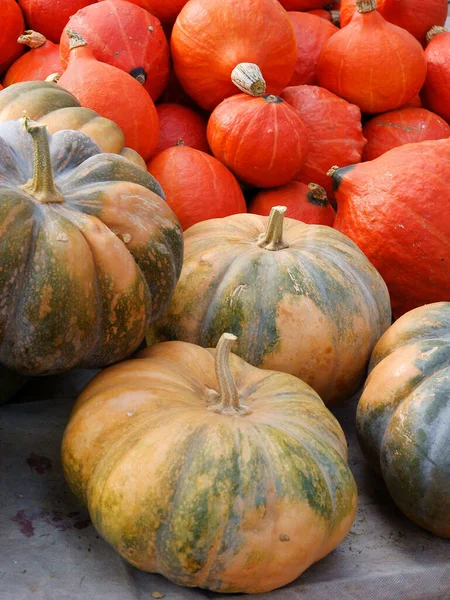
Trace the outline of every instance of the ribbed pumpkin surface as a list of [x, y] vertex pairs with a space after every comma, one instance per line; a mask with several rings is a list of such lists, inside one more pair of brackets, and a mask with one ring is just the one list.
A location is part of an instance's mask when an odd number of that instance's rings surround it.
[[366, 457], [375, 469], [381, 472], [391, 495], [400, 509], [417, 524], [437, 535], [450, 538], [450, 302], [443, 302], [420, 307], [404, 315], [388, 330], [375, 347], [370, 364], [370, 374], [358, 406], [357, 417], [357, 430], [360, 443]]
[[96, 377], [77, 401], [61, 444], [64, 473], [73, 491], [87, 504], [93, 523], [101, 535], [131, 564], [145, 571], [158, 572], [179, 585], [196, 586], [220, 592], [264, 592], [288, 583], [335, 547], [351, 528], [356, 508], [356, 488], [347, 463], [347, 445], [340, 425], [309, 386], [290, 375], [259, 370], [231, 354], [230, 364], [240, 401], [251, 414], [221, 414], [212, 410], [221, 399], [214, 363], [215, 351], [180, 342], [170, 342], [155, 345], [141, 353], [141, 358], [112, 367]]

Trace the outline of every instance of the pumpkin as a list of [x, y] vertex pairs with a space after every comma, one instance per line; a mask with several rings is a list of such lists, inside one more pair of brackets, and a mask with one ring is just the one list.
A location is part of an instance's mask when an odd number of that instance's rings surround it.
[[450, 539], [450, 448], [449, 393], [450, 371], [449, 363], [450, 349], [450, 302], [441, 302], [419, 307], [402, 316], [384, 335], [375, 347], [370, 363], [370, 373], [357, 408], [357, 431], [360, 444], [364, 454], [370, 463], [382, 476], [393, 499], [402, 512], [415, 523], [436, 535]]
[[131, 3], [143, 8], [149, 12], [160, 21], [164, 24], [170, 25], [174, 23], [179, 13], [188, 0], [127, 0]]
[[155, 157], [148, 165], [148, 170], [161, 185], [164, 190], [168, 204], [176, 214], [184, 230], [201, 221], [208, 219], [222, 217], [246, 211], [246, 205], [244, 196], [239, 184], [233, 175], [223, 164], [213, 157], [201, 151], [185, 146], [175, 146], [165, 150]]
[[163, 312], [176, 283], [182, 262], [182, 238], [178, 220], [164, 201], [161, 187], [147, 172], [120, 156], [113, 154], [103, 154], [90, 138], [77, 131], [65, 130], [50, 136], [44, 126], [25, 117], [19, 121], [10, 121], [0, 125], [0, 201], [3, 219], [0, 283], [1, 306], [0, 319], [0, 363], [24, 375], [38, 375], [63, 371], [76, 366], [100, 367], [125, 358], [141, 344], [147, 324]]
[[[386, 20], [394, 24], [407, 30], [422, 43], [425, 43], [426, 38], [426, 34], [433, 25], [444, 25], [447, 17], [448, 7], [447, 0], [377, 0], [377, 10]], [[341, 4], [340, 13], [342, 28], [349, 23], [355, 11], [355, 0], [342, 0]]]
[[290, 373], [302, 379], [312, 387], [326, 403], [334, 403], [351, 395], [362, 380], [370, 354], [376, 342], [391, 323], [389, 298], [385, 284], [373, 266], [350, 240], [329, 227], [305, 224], [297, 220], [284, 217], [285, 207], [274, 207], [269, 218], [249, 213], [198, 223], [185, 232], [185, 257], [181, 276], [168, 309], [149, 331], [148, 340], [181, 340], [207, 347], [214, 346], [224, 329], [239, 336], [236, 354], [256, 366]]
[[376, 0], [357, 0], [357, 9], [350, 23], [330, 38], [325, 44], [317, 64], [316, 74], [320, 86], [324, 87], [360, 107], [361, 111], [370, 114], [384, 112], [400, 107], [417, 95], [424, 83], [426, 74], [426, 64], [423, 50], [419, 42], [408, 32], [386, 21], [376, 9]]
[[180, 12], [173, 29], [171, 39], [172, 58], [176, 74], [182, 86], [200, 107], [210, 111], [227, 97], [235, 94], [236, 90], [230, 78], [233, 69], [240, 63], [253, 63], [259, 66], [266, 80], [268, 94], [279, 94], [291, 79], [297, 59], [297, 47], [294, 31], [288, 15], [277, 0], [190, 0]]
[[15, 0], [2, 0], [2, 6], [0, 24], [0, 76], [4, 74], [12, 63], [24, 52], [24, 46], [17, 41], [18, 37], [23, 33], [25, 27], [22, 12]]
[[327, 176], [328, 170], [337, 163], [343, 166], [360, 162], [366, 140], [362, 132], [361, 113], [358, 107], [345, 101], [329, 91], [317, 86], [304, 85], [285, 88], [281, 97], [294, 108], [307, 129], [309, 141], [309, 150], [305, 164], [301, 172], [295, 178], [307, 185], [312, 181], [324, 187], [330, 199], [334, 198], [331, 179]]
[[[82, 36], [72, 30], [68, 30], [68, 34], [71, 40], [71, 48], [69, 64], [59, 81], [59, 85], [71, 92], [84, 107], [92, 109], [100, 115], [113, 121], [121, 128], [125, 136], [125, 144], [140, 154], [145, 161], [149, 159], [156, 147], [159, 136], [159, 122], [156, 109], [150, 96], [140, 83], [134, 78], [120, 69], [97, 60]], [[130, 98], [134, 99], [130, 110]]]
[[420, 142], [426, 140], [436, 140], [450, 137], [450, 126], [442, 119], [435, 114], [423, 108], [404, 108], [377, 116], [366, 122], [363, 129], [364, 135], [368, 141], [363, 153], [363, 160], [372, 160], [395, 147], [409, 143]]
[[294, 109], [279, 97], [268, 93], [257, 98], [245, 93], [235, 95], [226, 99], [214, 109], [208, 121], [207, 132], [208, 143], [215, 157], [222, 161], [242, 182], [259, 187], [272, 187], [282, 185], [292, 180], [301, 170], [305, 163], [308, 152], [308, 134], [304, 125]]
[[[130, 74], [143, 85], [154, 101], [158, 99], [168, 82], [170, 67], [168, 43], [159, 20], [147, 11], [124, 0], [107, 0], [92, 4], [71, 17], [67, 25], [68, 29], [77, 31], [87, 42], [93, 54], [97, 60], [114, 66]], [[69, 62], [70, 40], [64, 31], [61, 37], [60, 46], [61, 62], [66, 69]]]
[[445, 216], [445, 207], [450, 200], [448, 181], [450, 177], [450, 139], [409, 144], [392, 149], [375, 160], [335, 170], [332, 176], [335, 188], [335, 195], [339, 207], [334, 227], [352, 239], [366, 255], [382, 275], [389, 288], [394, 316], [399, 317], [404, 313], [423, 304], [444, 300], [450, 296], [450, 282], [448, 276], [448, 265], [450, 261], [450, 248], [446, 240], [450, 235], [450, 222]]
[[330, 0], [280, 0], [280, 4], [288, 11], [308, 11], [314, 9], [321, 9], [330, 4]]
[[431, 29], [428, 35], [429, 42], [425, 52], [427, 64], [427, 75], [422, 94], [425, 107], [436, 113], [450, 123], [450, 33], [446, 28], [435, 27]]
[[292, 181], [285, 185], [277, 188], [259, 191], [250, 201], [248, 212], [255, 214], [268, 216], [273, 206], [280, 205], [287, 206], [286, 216], [290, 218], [299, 220], [306, 223], [332, 226], [335, 218], [335, 212], [329, 201], [325, 190], [319, 185], [312, 183], [308, 185], [296, 181]]
[[332, 22], [332, 16], [330, 11], [329, 10], [319, 9], [315, 9], [307, 11], [307, 14], [314, 15], [324, 19], [330, 22]]
[[49, 40], [55, 43], [59, 43], [61, 35], [70, 17], [78, 11], [95, 2], [94, 0], [18, 0], [19, 5], [22, 10], [29, 28], [40, 32]]
[[34, 81], [14, 84], [3, 90], [0, 96], [0, 123], [20, 118], [25, 112], [30, 119], [38, 121], [46, 125], [51, 134], [64, 129], [78, 130], [92, 138], [103, 152], [124, 153], [124, 134], [118, 125], [112, 121], [99, 116], [95, 111], [81, 107], [76, 98], [66, 90], [54, 83], [48, 82]]
[[401, 107], [399, 108], [420, 108], [423, 106], [419, 93], [418, 95], [408, 102]]
[[55, 72], [60, 73], [62, 72], [59, 56], [59, 46], [46, 39], [42, 34], [31, 30], [27, 30], [18, 38], [18, 42], [32, 49], [16, 60], [8, 70], [4, 78], [4, 82], [5, 86], [20, 82], [38, 80], [45, 80], [47, 76]]
[[339, 30], [336, 26], [324, 19], [312, 14], [297, 12], [288, 12], [289, 16], [293, 25], [297, 41], [298, 57], [296, 66], [289, 85], [292, 86], [304, 84], [316, 84], [316, 67], [319, 55], [326, 41]]
[[139, 358], [105, 370], [89, 384], [75, 404], [62, 442], [62, 464], [66, 479], [76, 496], [88, 506], [91, 519], [98, 532], [132, 565], [145, 571], [159, 573], [178, 585], [198, 587], [224, 593], [263, 593], [287, 584], [338, 545], [354, 523], [358, 493], [347, 460], [346, 440], [340, 425], [309, 386], [291, 375], [257, 369], [229, 352], [236, 336], [224, 333], [215, 349], [206, 349], [184, 342], [165, 342], [142, 351]]
[[187, 107], [173, 103], [164, 103], [156, 106], [160, 125], [159, 134], [159, 140], [156, 148], [154, 152], [155, 156], [167, 148], [177, 145], [185, 145], [206, 152], [210, 151], [206, 135], [207, 121], [195, 111]]
[[8, 369], [4, 366], [0, 364], [0, 405], [1, 405], [7, 402], [17, 394], [27, 382], [28, 378]]

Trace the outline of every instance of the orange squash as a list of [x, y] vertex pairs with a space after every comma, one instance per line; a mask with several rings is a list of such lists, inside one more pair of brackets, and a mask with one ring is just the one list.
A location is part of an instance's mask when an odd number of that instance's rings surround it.
[[336, 26], [324, 19], [312, 14], [297, 12], [288, 12], [289, 16], [295, 32], [297, 42], [298, 56], [296, 67], [289, 83], [290, 86], [305, 84], [313, 84], [317, 83], [316, 74], [316, 68], [318, 59], [325, 42], [339, 30]]
[[423, 89], [422, 95], [425, 106], [445, 119], [450, 124], [450, 32], [445, 28], [433, 27], [428, 34], [428, 38], [429, 42], [425, 52], [427, 64], [427, 75], [425, 85]]
[[332, 16], [329, 10], [319, 9], [315, 9], [307, 11], [308, 14], [314, 15], [324, 19], [330, 22], [332, 22]]
[[310, 387], [290, 375], [255, 368], [229, 352], [236, 336], [224, 333], [215, 350], [180, 342], [161, 343], [144, 350], [137, 358], [105, 370], [90, 383], [75, 404], [62, 443], [62, 463], [65, 476], [76, 497], [88, 506], [92, 522], [101, 536], [112, 545], [125, 560], [143, 571], [160, 573], [176, 584], [227, 593], [262, 593], [287, 584], [338, 545], [350, 529], [356, 513], [357, 489], [347, 462], [347, 445], [341, 426]]
[[[169, 46], [160, 22], [147, 11], [124, 0], [106, 0], [86, 7], [70, 18], [67, 27], [83, 36], [96, 59], [121, 69], [133, 76], [141, 83], [155, 102], [167, 85], [170, 69]], [[67, 68], [70, 50], [70, 43], [67, 35], [63, 33], [60, 44], [61, 64]]]
[[54, 73], [62, 74], [62, 69], [59, 54], [59, 46], [48, 40], [40, 33], [30, 30], [26, 30], [18, 39], [19, 43], [29, 47], [31, 50], [16, 60], [8, 70], [4, 78], [4, 85], [7, 86], [19, 82], [38, 80], [45, 80], [46, 77]]
[[[214, 109], [208, 121], [207, 134], [209, 145], [215, 157], [225, 164], [242, 182], [259, 187], [272, 187], [282, 185], [294, 179], [304, 166], [308, 153], [308, 136], [305, 126], [296, 112], [290, 105], [279, 97], [271, 94], [265, 94], [257, 98], [247, 94], [238, 94], [226, 99]], [[249, 89], [244, 84], [241, 89]]]
[[165, 150], [155, 157], [148, 165], [148, 170], [160, 183], [165, 193], [167, 202], [177, 216], [184, 230], [201, 221], [246, 212], [246, 205], [244, 196], [238, 182], [232, 173], [219, 161], [213, 157], [199, 150], [185, 146], [175, 146]]
[[[94, 56], [83, 37], [76, 33], [68, 30], [71, 40], [71, 49], [68, 67], [59, 80], [59, 85], [72, 93], [84, 107], [90, 108], [102, 116], [112, 120], [121, 128], [125, 136], [125, 145], [139, 153], [145, 161], [152, 156], [158, 142], [159, 134], [159, 122], [157, 112], [150, 96], [140, 83], [134, 78], [120, 69], [108, 64], [98, 61]], [[131, 97], [133, 101], [131, 110], [130, 103]]]
[[17, 41], [18, 37], [24, 32], [25, 26], [22, 12], [15, 0], [3, 0], [1, 5], [0, 26], [0, 76], [4, 74], [12, 63], [20, 56], [24, 53], [25, 47]]
[[288, 11], [308, 11], [314, 9], [320, 9], [330, 4], [330, 0], [280, 0], [280, 4]]
[[339, 31], [326, 42], [318, 61], [316, 73], [319, 84], [343, 98], [359, 106], [362, 112], [371, 114], [384, 112], [398, 108], [416, 96], [425, 82], [426, 64], [423, 50], [419, 42], [408, 32], [386, 21], [376, 9], [376, 0], [357, 0], [357, 9], [350, 23]]
[[363, 161], [375, 159], [393, 148], [409, 143], [420, 142], [426, 140], [436, 140], [450, 137], [450, 126], [439, 116], [423, 108], [405, 108], [379, 115], [370, 120], [364, 125], [363, 132], [368, 141], [363, 152]]
[[266, 80], [268, 93], [279, 94], [291, 79], [297, 59], [297, 47], [294, 32], [288, 16], [277, 0], [190, 0], [181, 11], [173, 28], [171, 39], [172, 58], [177, 77], [185, 90], [200, 107], [211, 111], [225, 98], [236, 93], [236, 89], [230, 79], [231, 72], [239, 63], [253, 63], [259, 66]]
[[188, 0], [128, 0], [129, 2], [145, 9], [164, 24], [170, 25], [174, 23], [179, 13]]
[[159, 139], [157, 146], [154, 152], [154, 157], [167, 148], [178, 145], [183, 145], [191, 147], [204, 152], [210, 152], [206, 134], [207, 122], [203, 117], [193, 110], [187, 107], [173, 103], [163, 103], [156, 106], [160, 124]]
[[326, 192], [322, 187], [314, 183], [307, 185], [297, 181], [293, 181], [285, 185], [277, 188], [262, 190], [253, 197], [249, 203], [248, 212], [265, 216], [270, 214], [272, 207], [282, 205], [287, 207], [286, 216], [290, 218], [299, 220], [309, 224], [318, 224], [322, 225], [333, 226], [336, 214], [328, 199]]
[[342, 99], [325, 89], [315, 86], [304, 85], [286, 88], [280, 96], [294, 108], [306, 127], [309, 139], [309, 151], [304, 168], [296, 178], [306, 184], [312, 181], [324, 187], [330, 199], [334, 198], [331, 179], [326, 175], [328, 171], [334, 164], [347, 165], [357, 163], [361, 161], [362, 152], [366, 142], [362, 132], [361, 113], [358, 107]]

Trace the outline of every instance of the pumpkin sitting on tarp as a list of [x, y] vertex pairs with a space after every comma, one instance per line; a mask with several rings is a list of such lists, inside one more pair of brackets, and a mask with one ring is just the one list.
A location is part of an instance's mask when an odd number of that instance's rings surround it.
[[264, 593], [291, 582], [307, 568], [335, 548], [347, 534], [354, 520], [357, 500], [356, 486], [347, 463], [347, 444], [340, 425], [314, 391], [302, 381], [290, 375], [257, 369], [229, 352], [236, 336], [224, 333], [215, 349], [205, 349], [185, 342], [165, 342], [144, 350], [139, 357], [103, 371], [87, 386], [75, 405], [62, 442], [62, 464], [66, 479], [78, 498], [87, 504], [93, 524], [101, 535], [132, 565], [145, 571], [160, 573], [176, 584], [227, 593]]
[[278, 206], [273, 208], [269, 217], [252, 214], [241, 214], [198, 223], [185, 231], [185, 257], [181, 276], [168, 309], [150, 331], [148, 339], [182, 340], [208, 347], [215, 346], [224, 328], [239, 337], [236, 353], [255, 366], [287, 372], [296, 375], [312, 386], [327, 404], [349, 397], [361, 382], [373, 347], [391, 323], [389, 296], [382, 278], [358, 248], [345, 236], [339, 235], [330, 227], [306, 224], [283, 216], [287, 207]]
[[0, 261], [0, 363], [23, 374], [34, 375], [55, 373], [77, 366], [99, 367], [123, 359], [139, 346], [149, 323], [160, 315], [169, 300], [179, 275], [182, 259], [182, 236], [179, 222], [164, 200], [161, 188], [151, 175], [128, 160], [115, 154], [103, 154], [90, 138], [79, 132], [67, 130], [49, 136], [45, 126], [25, 118], [0, 124], [0, 213], [2, 218]]
[[364, 454], [374, 469], [381, 473], [391, 495], [404, 514], [422, 527], [441, 537], [450, 538], [450, 314], [450, 302], [430, 304], [413, 310], [404, 315], [385, 333], [376, 346], [372, 355], [369, 369], [370, 373], [358, 406], [357, 415], [357, 431], [360, 444]]

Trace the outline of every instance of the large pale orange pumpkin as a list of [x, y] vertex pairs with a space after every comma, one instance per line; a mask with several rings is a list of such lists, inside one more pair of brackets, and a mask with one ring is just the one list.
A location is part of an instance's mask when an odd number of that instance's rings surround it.
[[339, 235], [330, 227], [306, 224], [294, 219], [284, 218], [285, 207], [273, 207], [270, 217], [251, 214], [242, 214], [198, 223], [185, 232], [185, 251], [182, 273], [169, 307], [149, 333], [148, 339], [188, 341], [206, 347], [214, 346], [225, 328], [239, 337], [236, 353], [255, 366], [288, 372], [301, 378], [314, 388], [327, 404], [350, 396], [362, 381], [372, 348], [391, 322], [389, 297], [383, 280], [359, 249], [345, 236]]
[[105, 370], [88, 385], [75, 405], [62, 442], [62, 464], [67, 481], [80, 500], [87, 504], [94, 527], [129, 563], [145, 571], [159, 573], [178, 584], [226, 593], [269, 591], [295, 580], [305, 569], [335, 548], [349, 531], [355, 515], [357, 497], [356, 486], [348, 466], [346, 439], [337, 421], [309, 385], [290, 375], [257, 369], [229, 352], [236, 336], [223, 334], [216, 350], [181, 342], [160, 343], [142, 352], [139, 358]]

